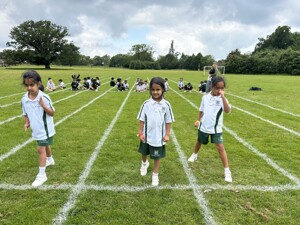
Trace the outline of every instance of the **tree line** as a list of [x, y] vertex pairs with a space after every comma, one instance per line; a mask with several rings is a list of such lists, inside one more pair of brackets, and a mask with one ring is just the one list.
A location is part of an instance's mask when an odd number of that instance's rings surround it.
[[[71, 66], [76, 65], [100, 66], [119, 67], [139, 70], [142, 69], [173, 69], [202, 70], [204, 66], [211, 65], [215, 60], [212, 55], [203, 55], [200, 53], [189, 55], [175, 51], [173, 40], [170, 45], [169, 52], [165, 55], [160, 55], [156, 60], [154, 57], [154, 51], [151, 46], [144, 44], [139, 44], [133, 45], [127, 54], [117, 54], [112, 57], [108, 55], [91, 57], [80, 54], [79, 48], [72, 42], [68, 42], [66, 38], [69, 35], [67, 27], [60, 26], [46, 20], [36, 21], [29, 20], [12, 29], [9, 36], [12, 40], [6, 43], [9, 48], [0, 52], [0, 59], [3, 59], [7, 65], [12, 65], [24, 63], [29, 63], [39, 65], [44, 65], [46, 69], [50, 69], [50, 64]], [[290, 26], [279, 26], [273, 33], [264, 38], [258, 38], [259, 42], [256, 45], [254, 51], [250, 53], [242, 54], [238, 49], [231, 51], [225, 59], [218, 62], [219, 65], [226, 66], [227, 73], [244, 74], [285, 74], [300, 75], [300, 32], [291, 32]]]

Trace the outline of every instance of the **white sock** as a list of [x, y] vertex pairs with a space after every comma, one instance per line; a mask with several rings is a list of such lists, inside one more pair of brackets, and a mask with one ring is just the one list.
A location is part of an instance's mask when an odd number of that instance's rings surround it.
[[153, 171], [153, 176], [158, 176], [158, 173], [154, 173]]
[[39, 174], [44, 175], [45, 175], [45, 171], [46, 167], [39, 167]]
[[142, 164], [145, 165], [148, 163], [148, 160], [144, 161], [146, 162], [142, 161]]
[[230, 171], [229, 167], [225, 168], [224, 169], [225, 172], [230, 172]]
[[49, 157], [47, 157], [47, 161], [52, 161], [53, 159], [52, 155]]

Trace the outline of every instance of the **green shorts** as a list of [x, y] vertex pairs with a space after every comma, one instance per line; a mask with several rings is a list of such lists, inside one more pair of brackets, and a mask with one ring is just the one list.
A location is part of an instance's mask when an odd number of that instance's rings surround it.
[[140, 147], [139, 145], [138, 152], [139, 152], [143, 155], [150, 155], [150, 158], [153, 159], [157, 159], [164, 158], [166, 154], [165, 145], [158, 147], [150, 146], [150, 145], [146, 143], [140, 142]]
[[211, 134], [205, 133], [199, 130], [198, 131], [198, 140], [201, 144], [205, 145], [208, 144], [209, 138], [210, 135], [211, 137], [211, 143], [220, 144], [224, 143], [223, 142], [223, 138], [222, 133]]
[[48, 146], [53, 144], [53, 137], [54, 136], [50, 137], [44, 140], [37, 140], [37, 142], [38, 146]]

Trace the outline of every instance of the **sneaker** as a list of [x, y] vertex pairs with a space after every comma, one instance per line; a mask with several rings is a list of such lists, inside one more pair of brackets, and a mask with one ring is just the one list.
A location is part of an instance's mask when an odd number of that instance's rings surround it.
[[149, 162], [148, 160], [145, 164], [143, 161], [140, 169], [140, 172], [141, 176], [145, 176], [147, 174], [147, 170], [149, 166]]
[[188, 160], [190, 162], [195, 162], [197, 159], [197, 154], [193, 153], [192, 154]]
[[41, 185], [46, 181], [47, 181], [47, 177], [45, 173], [45, 175], [39, 174], [37, 175], [35, 180], [32, 184], [33, 187], [37, 187]]
[[55, 165], [55, 162], [53, 158], [51, 159], [53, 160], [46, 160], [46, 165], [45, 166], [47, 167], [53, 165]]
[[225, 180], [226, 182], [230, 182], [231, 183], [232, 182], [232, 178], [231, 173], [230, 171], [226, 171], [225, 174]]
[[159, 184], [159, 180], [158, 175], [154, 175], [153, 173], [152, 178], [152, 186], [158, 186]]

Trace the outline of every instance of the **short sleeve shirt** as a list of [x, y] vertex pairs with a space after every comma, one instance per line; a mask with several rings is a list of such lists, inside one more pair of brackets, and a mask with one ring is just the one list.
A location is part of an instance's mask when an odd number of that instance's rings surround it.
[[45, 104], [53, 110], [55, 111], [51, 100], [49, 96], [43, 92], [39, 90], [37, 97], [33, 100], [28, 97], [28, 92], [24, 94], [21, 101], [22, 109], [22, 115], [26, 116], [29, 118], [31, 130], [32, 130], [32, 137], [37, 140], [44, 140], [48, 138], [53, 136], [55, 134], [55, 130], [54, 126], [53, 117], [47, 114], [41, 106], [38, 100], [42, 97]]
[[166, 132], [166, 123], [170, 123], [175, 122], [171, 106], [169, 102], [163, 99], [159, 102], [155, 101], [151, 98], [145, 101], [142, 105], [139, 113], [137, 119], [144, 122], [144, 126], [143, 133], [145, 137], [145, 142], [154, 147], [159, 147], [165, 145], [163, 138]]
[[[222, 133], [223, 119], [223, 109], [224, 107], [223, 102], [221, 96], [214, 96], [210, 93], [208, 94], [203, 96], [201, 104], [199, 110], [204, 113], [203, 114], [199, 128], [201, 131], [209, 134]], [[230, 107], [231, 109], [231, 105], [229, 105]], [[226, 101], [228, 102], [227, 98]]]

